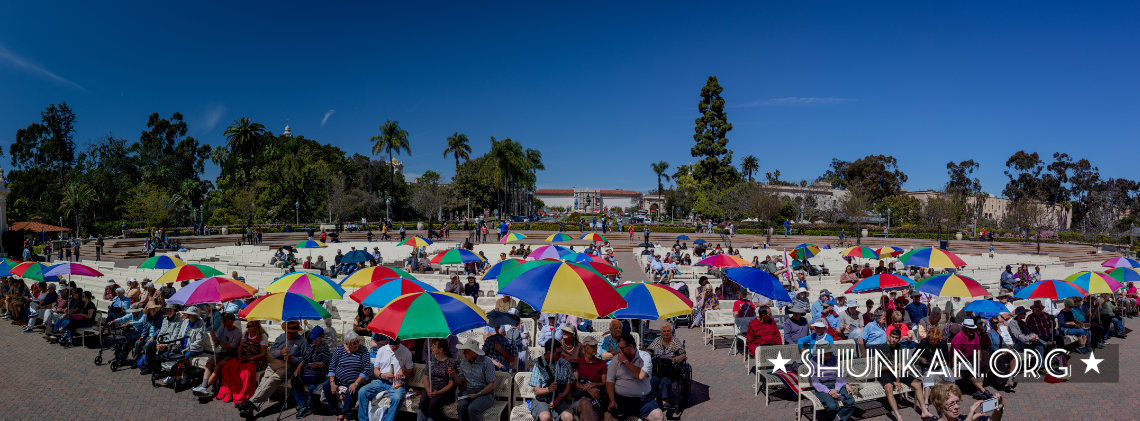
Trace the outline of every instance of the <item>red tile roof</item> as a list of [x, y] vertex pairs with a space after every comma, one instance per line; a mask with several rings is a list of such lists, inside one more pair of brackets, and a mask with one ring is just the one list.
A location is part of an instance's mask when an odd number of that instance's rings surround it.
[[535, 194], [573, 194], [573, 189], [539, 189], [535, 191]]
[[[16, 222], [11, 225], [9, 229], [12, 231], [21, 231], [38, 232], [42, 231], [51, 232], [57, 232], [61, 230], [61, 228], [53, 225], [36, 222], [30, 222], [26, 221], [24, 222]], [[70, 228], [62, 228], [63, 231], [70, 231]]]
[[639, 196], [640, 194], [639, 192], [627, 190], [600, 190], [601, 194], [605, 195], [628, 196]]

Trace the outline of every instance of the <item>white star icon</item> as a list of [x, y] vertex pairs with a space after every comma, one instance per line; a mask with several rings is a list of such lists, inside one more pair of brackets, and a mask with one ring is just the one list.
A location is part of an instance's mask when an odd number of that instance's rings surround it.
[[1095, 356], [1095, 352], [1090, 352], [1089, 357], [1085, 359], [1079, 359], [1086, 365], [1086, 369], [1084, 373], [1088, 373], [1091, 371], [1095, 371], [1099, 374], [1101, 373], [1099, 369], [1099, 364], [1105, 360], [1103, 359], [1097, 359]]
[[778, 352], [776, 358], [770, 358], [769, 360], [773, 365], [773, 372], [780, 371], [786, 371], [786, 364], [792, 360], [781, 357], [783, 352]]

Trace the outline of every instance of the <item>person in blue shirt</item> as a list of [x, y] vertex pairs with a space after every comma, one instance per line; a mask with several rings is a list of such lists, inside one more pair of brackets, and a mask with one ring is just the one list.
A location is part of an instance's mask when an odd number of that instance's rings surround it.
[[1014, 275], [1012, 272], [1012, 266], [1007, 265], [1004, 272], [1001, 274], [1000, 281], [1000, 285], [1002, 289], [1012, 290], [1014, 285]]
[[864, 327], [861, 337], [856, 339], [861, 354], [866, 356], [866, 348], [881, 344], [886, 343], [886, 332], [885, 330], [887, 326], [886, 313], [880, 309], [875, 311], [874, 315], [876, 322], [868, 325]]
[[915, 324], [919, 323], [929, 315], [929, 306], [921, 302], [921, 293], [917, 291], [912, 291], [910, 295], [912, 300], [912, 302], [906, 305], [904, 309], [910, 318], [910, 323]]
[[822, 341], [830, 345], [834, 345], [834, 340], [830, 335], [826, 333], [827, 329], [827, 323], [822, 319], [818, 319], [812, 323], [813, 332], [806, 336], [800, 338], [797, 342], [798, 348], [801, 350], [806, 349], [813, 350], [818, 342]]
[[831, 294], [829, 290], [825, 289], [820, 292], [817, 301], [813, 302], [810, 307], [811, 315], [811, 320], [815, 320], [819, 319], [824, 308], [831, 300]]
[[124, 288], [118, 288], [115, 290], [116, 296], [112, 298], [108, 311], [109, 318], [118, 318], [126, 314], [132, 303], [130, 298], [126, 297]]

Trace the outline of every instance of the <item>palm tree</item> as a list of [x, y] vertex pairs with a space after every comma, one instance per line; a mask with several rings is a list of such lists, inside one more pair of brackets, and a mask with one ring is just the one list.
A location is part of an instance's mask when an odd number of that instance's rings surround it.
[[89, 185], [74, 183], [69, 184], [64, 188], [62, 201], [59, 206], [59, 210], [66, 216], [74, 215], [76, 222], [75, 236], [79, 237], [80, 219], [80, 215], [94, 199], [95, 195], [94, 191]]
[[[529, 164], [530, 174], [529, 186], [532, 192], [533, 191], [537, 178], [537, 170], [545, 170], [541, 152], [539, 150], [527, 148], [525, 151], [526, 158]], [[527, 203], [528, 215], [531, 206], [533, 202], [533, 200]]]
[[253, 122], [247, 117], [243, 117], [226, 128], [224, 134], [227, 139], [227, 147], [234, 153], [238, 153], [242, 158], [244, 181], [248, 185], [250, 181], [253, 164], [253, 156], [259, 144], [264, 140], [266, 132], [265, 126], [260, 123]]
[[741, 170], [748, 178], [749, 182], [753, 182], [753, 175], [758, 172], [759, 169], [758, 160], [755, 156], [749, 155], [742, 159], [741, 166]]
[[447, 138], [447, 147], [443, 152], [443, 156], [446, 157], [450, 154], [453, 154], [456, 164], [456, 172], [458, 173], [460, 162], [459, 163], [460, 157], [466, 161], [470, 159], [469, 155], [472, 149], [470, 148], [468, 136], [457, 132]]
[[659, 162], [651, 164], [651, 168], [657, 176], [657, 182], [658, 186], [657, 193], [660, 194], [664, 194], [662, 179], [669, 180], [670, 176], [666, 172], [670, 165], [665, 161], [659, 161]]
[[390, 181], [389, 188], [394, 190], [394, 176], [395, 168], [392, 164], [393, 153], [397, 154], [402, 150], [406, 152], [410, 156], [410, 147], [407, 131], [399, 127], [398, 121], [387, 120], [383, 125], [379, 126], [380, 134], [371, 137], [372, 145], [371, 151], [374, 155], [378, 155], [382, 153], [387, 153], [388, 157], [387, 165], [390, 167]]

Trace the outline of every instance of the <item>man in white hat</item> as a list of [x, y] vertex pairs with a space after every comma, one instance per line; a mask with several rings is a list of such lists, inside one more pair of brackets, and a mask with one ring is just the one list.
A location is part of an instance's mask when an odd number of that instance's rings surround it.
[[460, 421], [483, 421], [483, 412], [491, 406], [494, 400], [493, 394], [496, 384], [495, 366], [490, 359], [486, 357], [478, 342], [473, 339], [468, 339], [455, 347], [463, 354], [458, 365], [460, 373], [458, 387], [462, 392], [457, 401], [457, 408]]
[[[185, 359], [195, 356], [203, 351], [205, 338], [205, 325], [200, 319], [198, 310], [192, 306], [181, 312], [182, 323], [179, 330], [182, 334], [178, 339], [168, 344], [164, 351], [151, 360], [151, 372], [157, 371], [162, 361]], [[169, 385], [180, 379], [170, 376], [162, 380], [162, 384]]]
[[822, 318], [814, 321], [811, 325], [813, 332], [806, 336], [800, 338], [797, 342], [799, 349], [814, 349], [817, 342], [825, 342], [828, 344], [834, 344], [834, 340], [827, 332], [827, 323]]
[[803, 306], [792, 306], [790, 310], [791, 316], [785, 320], [783, 328], [785, 344], [797, 344], [801, 337], [805, 337], [810, 334], [810, 329], [808, 321], [804, 316], [807, 312], [807, 308]]
[[[972, 318], [967, 318], [961, 322], [961, 329], [953, 338], [950, 342], [950, 351], [960, 353], [969, 360], [973, 355], [981, 350], [980, 338], [976, 326], [976, 321]], [[963, 370], [959, 374], [970, 381], [978, 391], [972, 395], [976, 400], [992, 399], [992, 393], [985, 390], [982, 378], [973, 375], [967, 370]]]

